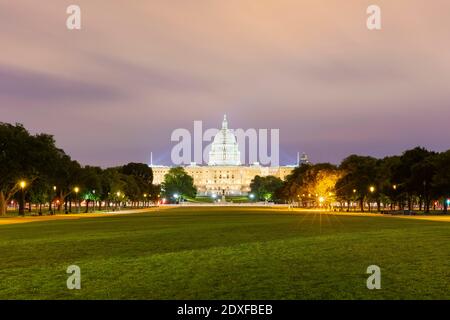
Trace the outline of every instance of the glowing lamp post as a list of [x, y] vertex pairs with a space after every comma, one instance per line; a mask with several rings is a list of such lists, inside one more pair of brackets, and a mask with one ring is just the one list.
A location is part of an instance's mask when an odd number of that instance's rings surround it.
[[94, 190], [92, 191], [93, 207], [92, 212], [95, 212], [96, 208], [96, 204], [97, 200], [96, 195], [96, 190]]
[[[375, 187], [374, 186], [370, 186], [369, 190], [372, 195], [375, 191]], [[371, 212], [371, 208], [370, 199], [369, 200], [369, 212]]]
[[116, 194], [118, 199], [116, 206], [117, 206], [120, 211], [121, 204], [120, 197], [121, 197], [121, 193], [119, 190]]
[[76, 195], [75, 199], [77, 206], [77, 213], [80, 213], [80, 207], [78, 199], [78, 194], [80, 190], [77, 186], [76, 188], [75, 186], [74, 191]]
[[325, 201], [325, 198], [322, 196], [321, 196], [318, 198], [319, 202], [319, 206], [322, 207]]
[[19, 215], [24, 216], [25, 214], [25, 209], [24, 211], [25, 203], [25, 193], [24, 189], [26, 188], [26, 181], [23, 180], [19, 182], [20, 189], [21, 191], [20, 195], [19, 208]]
[[54, 214], [53, 207], [52, 208], [53, 201], [56, 196], [56, 192], [57, 188], [56, 186], [53, 186], [53, 195], [50, 200], [49, 203], [49, 210], [51, 215], [53, 215]]

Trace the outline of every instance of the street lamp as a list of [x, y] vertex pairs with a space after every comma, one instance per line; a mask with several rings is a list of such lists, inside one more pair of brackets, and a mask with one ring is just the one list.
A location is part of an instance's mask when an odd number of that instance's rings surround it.
[[[375, 188], [374, 186], [370, 186], [369, 191], [373, 194], [375, 192]], [[369, 212], [371, 212], [371, 202], [370, 204], [371, 199], [369, 199]]]
[[52, 208], [53, 201], [56, 196], [56, 191], [57, 187], [55, 186], [53, 186], [53, 191], [54, 193], [49, 202], [49, 210], [51, 215], [53, 215], [54, 214], [53, 207]]
[[120, 199], [121, 193], [119, 190], [116, 194], [118, 199], [117, 206], [118, 204], [118, 209], [120, 210], [121, 203]]
[[19, 185], [21, 190], [19, 206], [19, 215], [24, 216], [25, 214], [24, 205], [25, 207], [25, 197], [24, 190], [27, 184], [26, 181], [23, 180], [19, 182]]
[[76, 188], [75, 186], [74, 191], [76, 195], [76, 199], [75, 200], [77, 204], [77, 213], [80, 213], [80, 208], [78, 198], [78, 193], [80, 190], [77, 186]]
[[92, 192], [93, 196], [92, 198], [93, 202], [93, 207], [92, 212], [95, 212], [96, 208], [96, 204], [97, 200], [96, 195], [96, 191], [95, 188]]

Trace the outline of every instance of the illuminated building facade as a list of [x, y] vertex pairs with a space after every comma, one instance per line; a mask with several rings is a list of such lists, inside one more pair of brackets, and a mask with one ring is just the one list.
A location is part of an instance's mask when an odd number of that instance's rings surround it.
[[[241, 165], [240, 154], [236, 137], [228, 127], [228, 122], [225, 115], [221, 130], [217, 133], [213, 141], [209, 155], [208, 165], [204, 166], [193, 164], [184, 167], [187, 173], [192, 176], [199, 195], [247, 195], [250, 191], [250, 184], [254, 177], [258, 175], [263, 177], [271, 175], [279, 178], [283, 180], [290, 174], [296, 165], [286, 166], [262, 166], [257, 163], [250, 165]], [[151, 164], [153, 170], [154, 180], [154, 184], [160, 184], [164, 181], [164, 177], [171, 167], [167, 166], [155, 166]], [[298, 163], [308, 163], [308, 156], [305, 154], [298, 158]]]

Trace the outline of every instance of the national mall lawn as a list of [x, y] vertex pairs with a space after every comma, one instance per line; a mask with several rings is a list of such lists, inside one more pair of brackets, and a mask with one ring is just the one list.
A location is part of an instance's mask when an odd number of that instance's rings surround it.
[[[60, 220], [0, 225], [0, 299], [450, 299], [450, 222], [375, 215], [346, 214], [249, 207], [181, 207], [170, 209], [156, 209], [143, 213], [80, 219]], [[78, 265], [81, 269], [81, 290], [68, 290], [66, 285], [68, 265]], [[371, 265], [378, 265], [381, 269], [381, 290], [367, 290], [367, 267]]]

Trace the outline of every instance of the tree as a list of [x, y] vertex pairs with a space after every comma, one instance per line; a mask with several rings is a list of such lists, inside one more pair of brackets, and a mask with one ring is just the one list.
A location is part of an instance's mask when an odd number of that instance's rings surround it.
[[417, 147], [413, 149], [405, 151], [400, 158], [398, 165], [393, 168], [393, 174], [392, 178], [399, 187], [399, 190], [407, 197], [408, 210], [412, 210], [415, 197], [419, 197], [420, 206], [423, 200], [427, 201], [430, 195], [431, 181], [434, 174], [434, 170], [432, 167], [432, 158], [426, 159], [435, 155], [434, 153], [420, 147]]
[[64, 205], [65, 212], [68, 213], [69, 209], [68, 206], [68, 202], [69, 198], [72, 194], [75, 187], [80, 185], [81, 181], [81, 173], [82, 169], [80, 165], [77, 161], [72, 160], [68, 155], [61, 154], [54, 168], [53, 180], [56, 187], [56, 192], [58, 196], [58, 211], [61, 211], [61, 206]]
[[435, 153], [431, 153], [420, 162], [413, 165], [411, 169], [412, 176], [410, 180], [414, 187], [416, 193], [419, 197], [420, 205], [419, 203], [420, 210], [422, 207], [422, 203], [424, 204], [424, 208], [426, 213], [430, 213], [430, 207], [432, 192], [432, 181], [436, 171], [435, 160]]
[[343, 160], [339, 168], [343, 173], [336, 183], [336, 192], [339, 198], [349, 201], [352, 199], [359, 201], [361, 211], [364, 211], [364, 201], [369, 200], [370, 188], [375, 183], [377, 163], [377, 159], [371, 157], [367, 157], [355, 155], [352, 155]]
[[296, 201], [304, 206], [313, 206], [330, 204], [334, 201], [335, 195], [335, 185], [340, 176], [340, 173], [336, 166], [329, 163], [321, 163], [317, 164], [303, 164], [293, 170], [291, 174], [286, 177], [285, 185], [280, 192], [282, 194], [291, 202]]
[[271, 176], [261, 177], [257, 175], [252, 181], [250, 185], [251, 193], [255, 195], [255, 197], [259, 200], [267, 201], [271, 200], [278, 201], [277, 195], [279, 194], [279, 190], [283, 187], [283, 182], [279, 177]]
[[54, 167], [58, 159], [58, 156], [64, 152], [56, 148], [54, 141], [52, 136], [44, 134], [30, 135], [28, 131], [20, 124], [13, 125], [4, 123], [0, 123], [0, 215], [6, 215], [7, 204], [20, 189], [19, 181], [23, 180], [27, 182], [27, 189], [36, 179], [52, 176]]
[[329, 163], [320, 163], [318, 164], [310, 165], [306, 171], [303, 179], [303, 183], [298, 191], [297, 191], [302, 201], [316, 206], [331, 205], [335, 198], [335, 186], [337, 181], [340, 177], [340, 174], [336, 166]]
[[[128, 198], [128, 199], [134, 203], [142, 199], [143, 198], [143, 194], [145, 193], [139, 184], [140, 180], [135, 177], [136, 176], [128, 175], [122, 175], [121, 178], [123, 182], [124, 188], [123, 192]], [[144, 189], [148, 191], [148, 188]]]
[[148, 200], [154, 203], [157, 203], [160, 199], [161, 190], [161, 186], [159, 185], [152, 184], [150, 191], [148, 195]]
[[284, 185], [280, 192], [284, 197], [284, 199], [290, 202], [298, 201], [300, 194], [299, 192], [304, 184], [304, 179], [308, 170], [309, 170], [312, 165], [310, 164], [303, 164], [293, 169], [291, 174], [286, 177]]
[[353, 175], [348, 174], [344, 174], [335, 184], [336, 196], [339, 201], [348, 203], [347, 204], [347, 212], [351, 211], [350, 210], [350, 206], [351, 202], [355, 202], [359, 200], [359, 196], [357, 195], [357, 191], [354, 186], [355, 184], [353, 180]]
[[39, 205], [39, 215], [42, 215], [42, 206], [46, 203], [51, 201], [51, 188], [52, 188], [48, 181], [44, 178], [39, 178], [34, 181], [34, 182], [32, 187], [28, 193], [29, 195], [30, 203], [34, 203]]
[[[89, 209], [89, 205], [91, 201], [95, 201], [98, 199], [98, 195], [102, 193], [101, 187], [101, 177], [102, 169], [98, 167], [86, 166], [80, 170], [79, 181], [79, 186], [82, 192], [82, 196], [81, 198], [85, 200], [85, 213], [88, 213]], [[78, 199], [79, 201], [82, 199]]]
[[145, 164], [139, 163], [129, 163], [121, 168], [121, 173], [127, 176], [126, 181], [128, 188], [127, 195], [129, 195], [131, 200], [135, 202], [140, 201], [146, 202], [148, 196], [154, 191], [152, 183], [153, 181], [153, 173], [152, 168]]
[[174, 195], [178, 195], [180, 197], [187, 196], [192, 198], [196, 196], [196, 189], [193, 183], [193, 178], [189, 175], [186, 172], [182, 167], [174, 167], [176, 168], [171, 168], [165, 176], [163, 184], [161, 185], [161, 189], [167, 198], [172, 202], [176, 202], [179, 200], [174, 197]]
[[153, 173], [152, 168], [145, 164], [141, 163], [127, 163], [129, 164], [123, 166], [121, 172], [126, 175], [131, 175], [138, 178], [144, 183], [148, 186], [152, 184], [153, 180]]
[[431, 183], [435, 193], [437, 197], [443, 200], [444, 208], [444, 212], [448, 212], [448, 199], [450, 199], [450, 150], [436, 156], [434, 160], [435, 167], [435, 171]]
[[100, 180], [101, 188], [100, 198], [105, 201], [108, 207], [110, 206], [109, 203], [117, 201], [117, 192], [123, 192], [125, 186], [125, 182], [121, 178], [123, 177], [120, 173], [118, 168], [108, 168], [103, 170], [100, 176]]
[[378, 202], [381, 197], [384, 201], [384, 203], [390, 203], [391, 209], [394, 207], [395, 203], [400, 202], [400, 195], [401, 195], [398, 182], [394, 181], [393, 178], [395, 168], [399, 165], [400, 161], [400, 156], [394, 156], [390, 157], [387, 157], [377, 162], [375, 181], [376, 189], [379, 190]]

